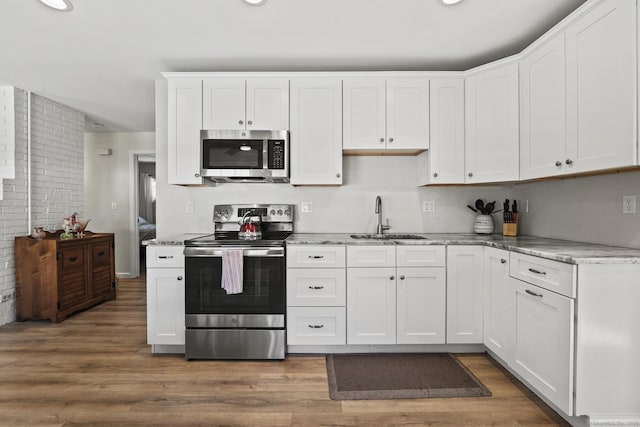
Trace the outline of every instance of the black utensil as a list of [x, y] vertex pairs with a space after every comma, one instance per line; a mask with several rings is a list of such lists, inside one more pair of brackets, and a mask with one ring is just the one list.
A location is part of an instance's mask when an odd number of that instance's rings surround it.
[[474, 212], [476, 212], [477, 214], [478, 210], [477, 210], [470, 205], [467, 205], [468, 208]]
[[514, 200], [512, 206], [512, 212], [514, 213], [518, 213], [517, 206], [517, 202], [518, 201]]
[[490, 202], [485, 205], [485, 215], [489, 215], [494, 211], [495, 205], [496, 202], [494, 201], [492, 202]]
[[483, 213], [484, 205], [484, 201], [483, 203], [482, 199], [478, 199], [475, 201], [475, 205], [476, 209], [482, 213]]

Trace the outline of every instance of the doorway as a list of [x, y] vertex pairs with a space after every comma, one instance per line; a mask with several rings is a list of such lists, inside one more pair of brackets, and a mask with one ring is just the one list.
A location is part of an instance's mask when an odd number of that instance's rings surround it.
[[152, 239], [156, 237], [156, 165], [155, 152], [142, 150], [131, 150], [129, 155], [130, 209], [130, 265], [131, 277], [135, 278], [145, 274], [146, 262], [146, 247], [142, 245], [143, 241]]

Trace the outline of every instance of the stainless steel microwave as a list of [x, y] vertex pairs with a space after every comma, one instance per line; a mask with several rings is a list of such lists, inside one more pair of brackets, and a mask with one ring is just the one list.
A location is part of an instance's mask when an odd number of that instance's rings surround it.
[[289, 132], [284, 130], [215, 130], [201, 130], [201, 176], [205, 177], [216, 182], [256, 182], [289, 183]]

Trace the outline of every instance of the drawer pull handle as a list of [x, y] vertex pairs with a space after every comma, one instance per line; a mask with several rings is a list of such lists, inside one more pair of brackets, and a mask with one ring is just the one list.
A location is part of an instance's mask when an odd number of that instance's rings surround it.
[[70, 261], [74, 262], [78, 259], [77, 256], [73, 256], [69, 258], [70, 260]]
[[157, 257], [160, 259], [172, 259], [175, 257], [173, 256], [161, 255]]
[[539, 294], [528, 289], [527, 289], [524, 291], [528, 294], [533, 296], [542, 298], [544, 296], [541, 294]]
[[316, 329], [320, 329], [324, 327], [324, 325], [323, 324], [319, 325], [310, 325], [312, 324], [308, 325], [309, 328]]
[[309, 255], [308, 257], [311, 259], [321, 259], [325, 257], [321, 255], [320, 255]]
[[538, 270], [533, 268], [529, 268], [528, 270], [533, 273], [537, 274], [546, 275], [546, 272]]
[[319, 290], [324, 289], [324, 286], [309, 286], [309, 289], [314, 290]]
[[102, 256], [106, 253], [103, 251], [102, 251], [98, 252], [99, 257], [100, 256]]

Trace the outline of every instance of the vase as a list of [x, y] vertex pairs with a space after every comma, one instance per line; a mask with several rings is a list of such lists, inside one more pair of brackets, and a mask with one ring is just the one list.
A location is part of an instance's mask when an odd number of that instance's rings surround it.
[[44, 231], [42, 226], [35, 226], [31, 234], [31, 237], [35, 239], [42, 239], [46, 236], [46, 232]]

